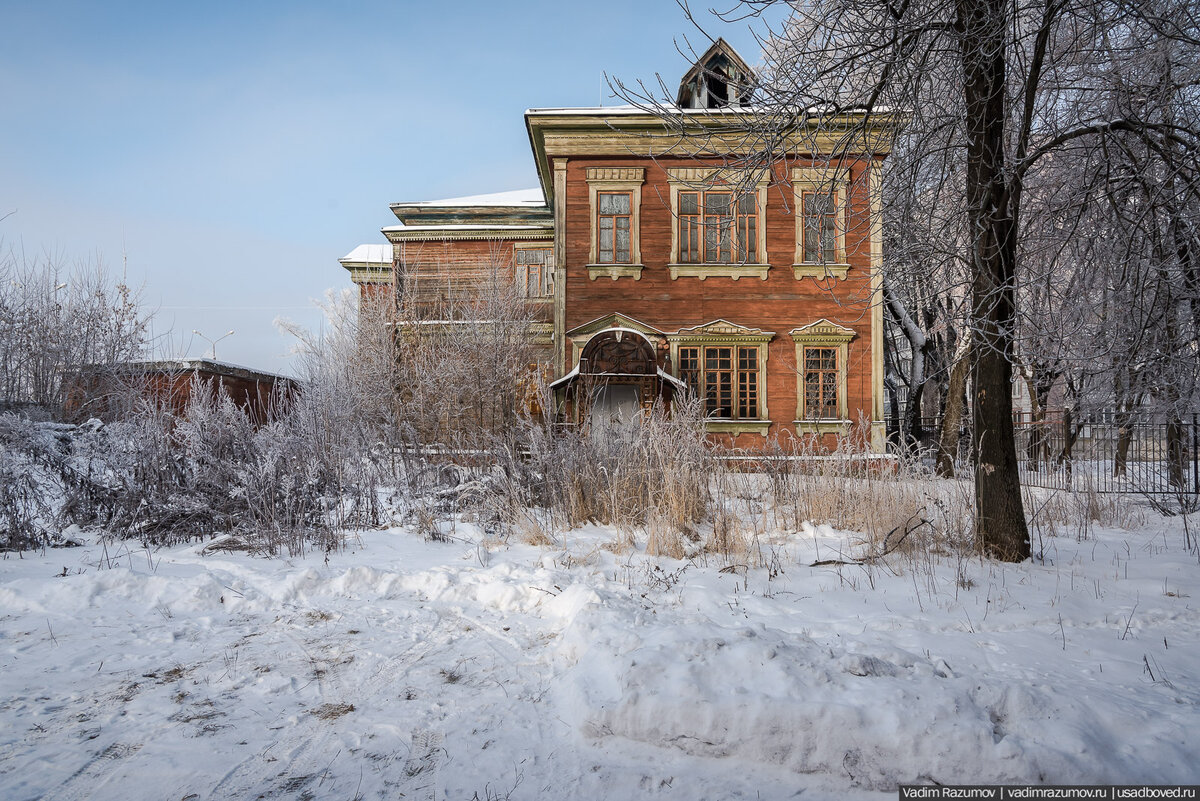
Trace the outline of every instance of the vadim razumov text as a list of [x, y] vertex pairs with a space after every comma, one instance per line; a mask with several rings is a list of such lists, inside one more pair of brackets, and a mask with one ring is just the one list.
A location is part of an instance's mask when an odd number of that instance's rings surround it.
[[1027, 785], [970, 785], [952, 786], [900, 785], [898, 798], [902, 801], [937, 801], [941, 799], [975, 799], [979, 801], [1010, 799], [1014, 801], [1036, 799], [1095, 799], [1099, 801], [1122, 799], [1200, 799], [1200, 785], [1131, 785], [1127, 786], [1099, 785], [1090, 786], [1078, 785], [1069, 786]]

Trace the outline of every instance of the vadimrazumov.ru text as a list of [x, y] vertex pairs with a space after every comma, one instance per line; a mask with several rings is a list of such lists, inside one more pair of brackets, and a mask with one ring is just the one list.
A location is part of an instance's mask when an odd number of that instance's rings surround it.
[[1024, 801], [1038, 799], [1093, 799], [1100, 801], [1123, 799], [1200, 799], [1200, 785], [1139, 785], [1121, 786], [1105, 785], [1083, 786], [1013, 785], [970, 785], [952, 786], [900, 785], [899, 790], [900, 801], [938, 801], [942, 799], [975, 799], [979, 801], [1010, 799]]

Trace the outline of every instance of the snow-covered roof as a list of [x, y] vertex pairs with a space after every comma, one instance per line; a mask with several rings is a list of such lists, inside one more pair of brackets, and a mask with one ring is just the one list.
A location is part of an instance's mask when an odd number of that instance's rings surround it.
[[198, 358], [181, 357], [163, 359], [126, 361], [110, 365], [90, 365], [89, 368], [109, 370], [113, 369], [143, 373], [148, 372], [163, 372], [167, 373], [201, 371], [224, 376], [243, 378], [251, 380], [268, 381], [280, 380], [287, 381], [296, 381], [286, 374], [270, 372], [229, 362], [202, 357]]
[[393, 249], [391, 244], [375, 244], [360, 244], [338, 261], [345, 263], [391, 265], [393, 258]]
[[500, 207], [523, 206], [545, 206], [545, 201], [541, 188], [531, 188], [502, 192], [444, 199], [400, 203], [393, 205], [436, 207], [455, 206], [495, 206]]
[[551, 224], [536, 225], [490, 224], [445, 224], [423, 225], [410, 225], [398, 224], [381, 228], [383, 233], [401, 231], [435, 231], [439, 230], [454, 231], [487, 230], [508, 230], [519, 231], [524, 230], [543, 231], [552, 229]]
[[[526, 109], [525, 116], [593, 116], [604, 115], [619, 116], [623, 115], [634, 116], [640, 115], [659, 117], [664, 113], [697, 116], [752, 114], [777, 114], [797, 112], [813, 115], [829, 114], [835, 111], [832, 107], [824, 108], [816, 106], [793, 110], [781, 106], [756, 104], [709, 109], [679, 108], [673, 105], [664, 104], [661, 109], [650, 106], [624, 105], [585, 107], [550, 107]], [[877, 117], [882, 115], [895, 113], [898, 109], [890, 106], [880, 106], [872, 109], [872, 115]], [[863, 109], [844, 109], [841, 113], [850, 114], [864, 114]]]

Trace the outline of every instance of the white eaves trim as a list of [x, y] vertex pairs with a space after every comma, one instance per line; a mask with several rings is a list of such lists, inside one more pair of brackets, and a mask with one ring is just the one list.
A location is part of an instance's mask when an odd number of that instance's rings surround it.
[[545, 200], [541, 188], [532, 188], [503, 192], [444, 199], [397, 203], [391, 205], [398, 206], [429, 207], [485, 207], [489, 206], [502, 207], [528, 206], [533, 207], [545, 206]]
[[487, 230], [538, 231], [551, 230], [553, 226], [548, 223], [543, 225], [480, 224], [447, 224], [425, 225], [407, 225], [399, 224], [384, 227], [380, 230], [384, 233], [402, 231], [436, 231], [440, 230], [453, 231]]

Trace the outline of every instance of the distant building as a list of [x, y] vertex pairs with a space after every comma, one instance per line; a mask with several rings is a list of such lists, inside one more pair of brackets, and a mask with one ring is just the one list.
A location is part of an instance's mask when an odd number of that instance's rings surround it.
[[894, 133], [894, 119], [878, 115], [840, 161], [828, 158], [859, 118], [801, 119], [772, 143], [778, 160], [764, 164], [754, 158], [764, 140], [754, 132], [777, 124], [774, 115], [750, 105], [756, 76], [730, 45], [719, 39], [683, 76], [674, 110], [647, 110], [633, 106], [529, 109], [524, 115], [540, 185], [532, 190], [391, 205], [399, 224], [381, 229], [391, 245], [361, 245], [340, 261], [365, 296], [394, 292], [407, 310], [438, 303], [440, 294], [477, 283], [499, 263], [526, 301], [536, 322], [530, 331], [552, 376], [561, 418], [579, 423], [596, 414], [622, 418], [686, 388], [704, 399], [712, 437], [740, 447], [761, 447], [768, 439], [832, 445], [855, 429], [879, 452], [884, 450], [883, 323], [879, 296], [882, 252], [878, 188], [881, 163]]
[[169, 359], [163, 360], [130, 362], [85, 367], [66, 379], [64, 411], [68, 419], [83, 420], [94, 417], [108, 422], [118, 418], [134, 404], [143, 399], [155, 400], [178, 415], [184, 410], [197, 383], [212, 385], [260, 424], [267, 419], [273, 404], [291, 397], [297, 390], [298, 384], [291, 378], [208, 359]]

